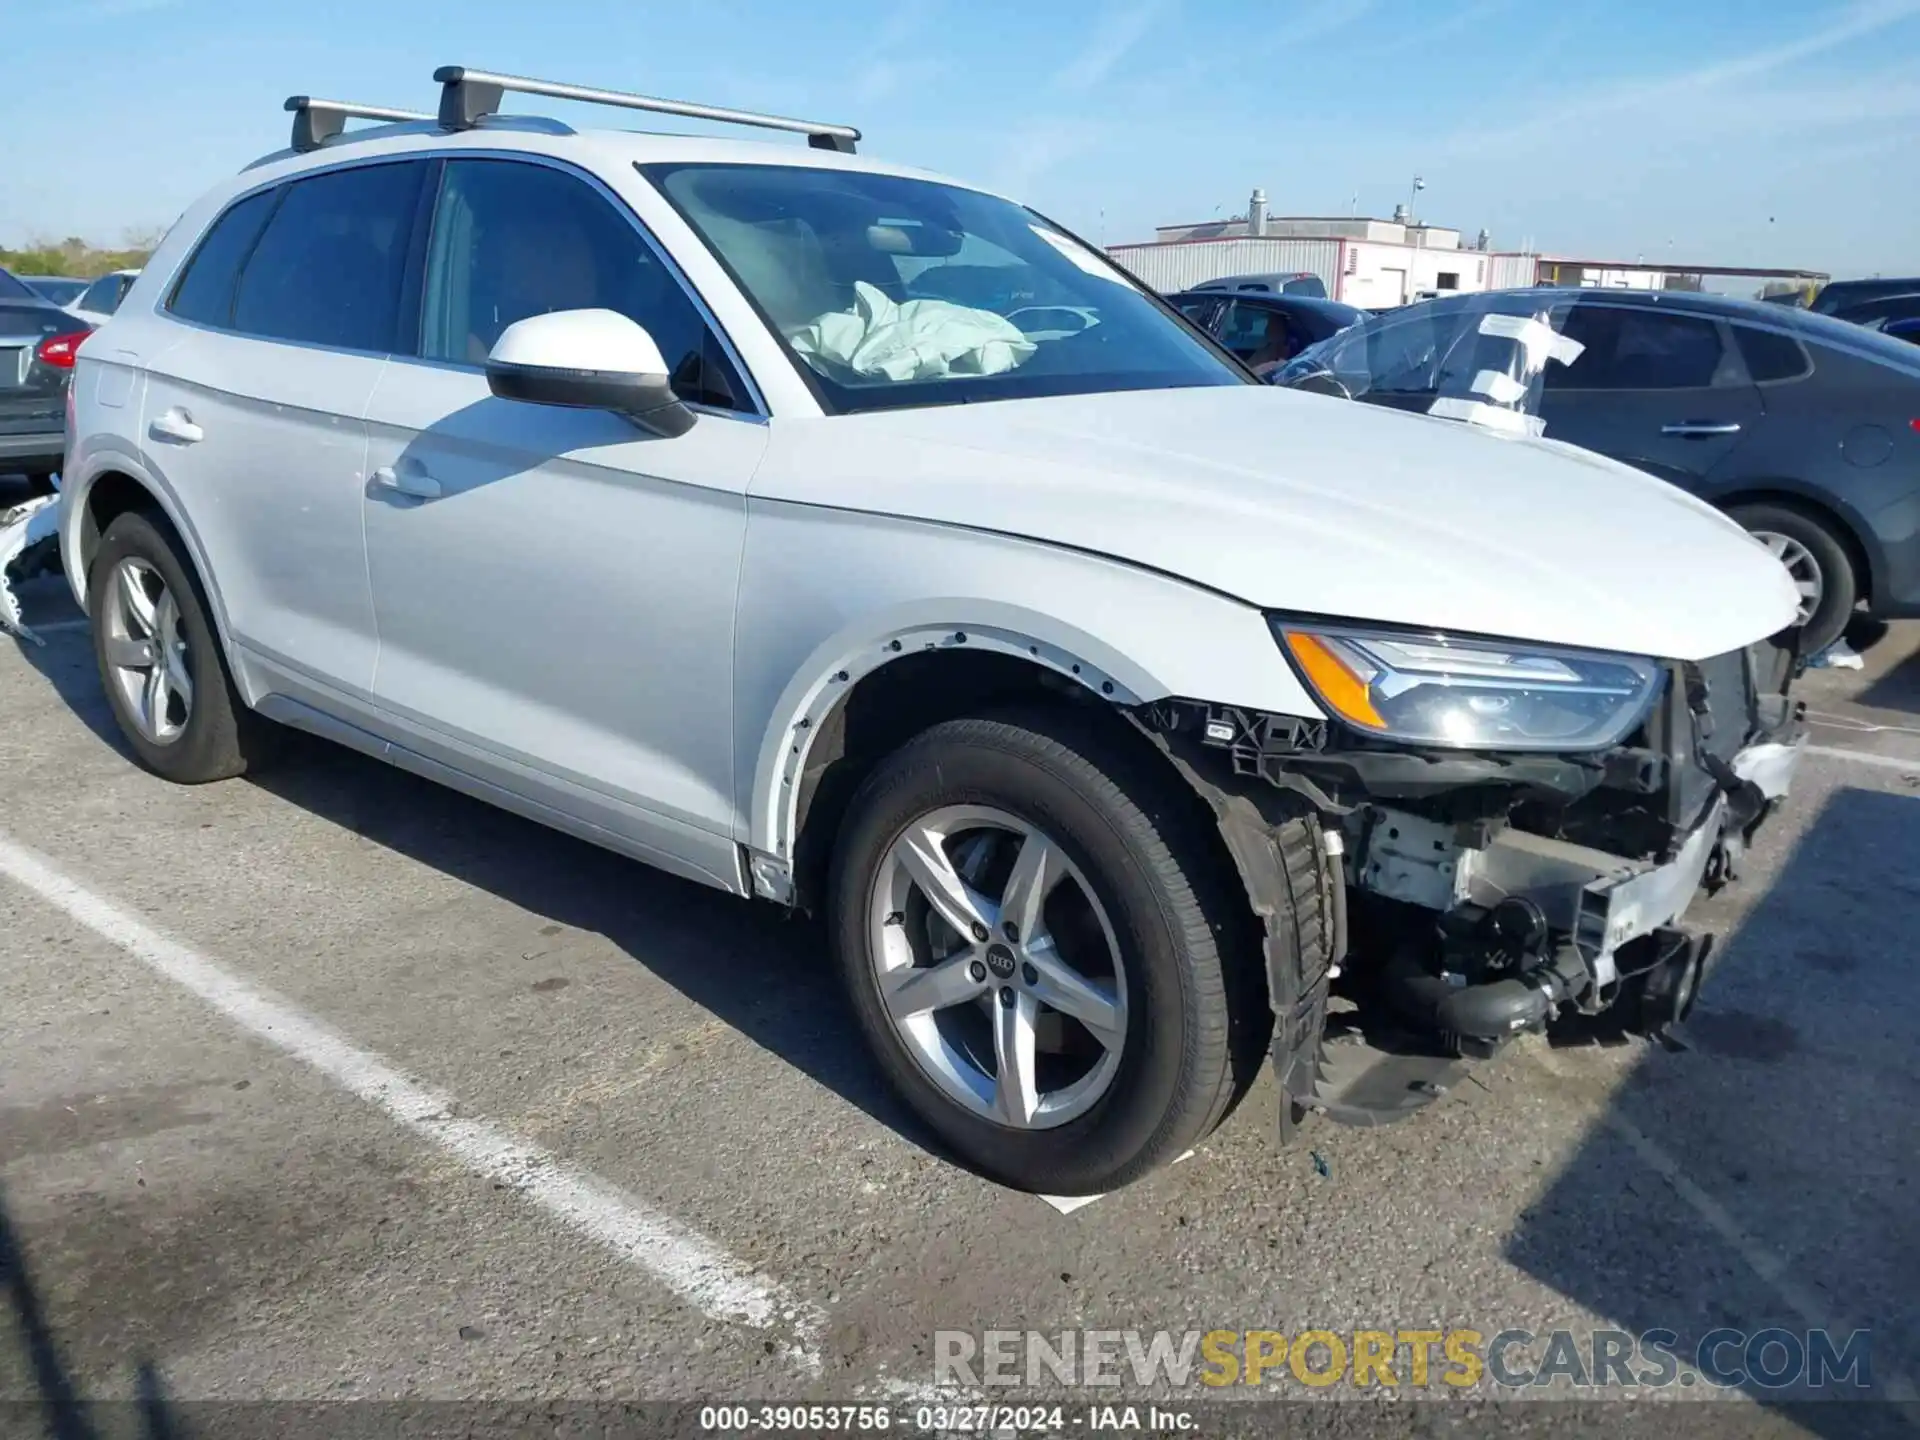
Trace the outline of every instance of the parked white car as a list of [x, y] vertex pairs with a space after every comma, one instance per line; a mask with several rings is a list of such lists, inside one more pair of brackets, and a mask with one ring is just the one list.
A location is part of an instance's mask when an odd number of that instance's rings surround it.
[[142, 272], [138, 269], [123, 269], [103, 275], [88, 284], [84, 291], [64, 307], [68, 312], [98, 327], [115, 313], [135, 280]]
[[[1566, 1011], [1624, 1008], [1645, 1025], [1685, 1012], [1706, 947], [1681, 917], [1786, 788], [1800, 737], [1786, 694], [1797, 595], [1782, 566], [1726, 518], [1646, 475], [1540, 442], [1263, 387], [1097, 251], [1010, 199], [854, 155], [853, 131], [448, 68], [438, 115], [341, 133], [346, 116], [397, 112], [295, 100], [296, 144], [216, 188], [176, 226], [108, 324], [82, 347], [60, 541], [116, 718], [142, 764], [186, 784], [235, 776], [261, 760], [277, 721], [318, 733], [706, 885], [823, 913], [860, 1027], [904, 1099], [959, 1156], [1010, 1183], [1058, 1194], [1107, 1190], [1180, 1155], [1219, 1121], [1271, 1054], [1288, 1118], [1394, 1119], [1445, 1087], [1453, 1064]], [[496, 113], [511, 90], [806, 132], [807, 148], [606, 131]], [[1343, 964], [1387, 1006], [1326, 1030], [1330, 987]], [[1343, 954], [1363, 911], [1381, 942]], [[1088, 323], [1022, 328], [1037, 306]]]

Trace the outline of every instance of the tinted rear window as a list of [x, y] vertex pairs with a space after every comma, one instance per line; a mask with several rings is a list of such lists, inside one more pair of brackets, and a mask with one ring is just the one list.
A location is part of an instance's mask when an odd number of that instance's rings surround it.
[[1579, 304], [1570, 312], [1562, 332], [1584, 345], [1583, 353], [1566, 368], [1549, 367], [1544, 379], [1548, 389], [1639, 390], [1706, 388], [1714, 382], [1724, 357], [1719, 329], [1713, 321], [1692, 315], [1663, 313], [1652, 308]]
[[1751, 378], [1757, 382], [1779, 381], [1797, 378], [1811, 371], [1811, 363], [1804, 349], [1792, 338], [1777, 332], [1738, 325], [1734, 331]]
[[0, 269], [0, 298], [15, 299], [37, 300], [41, 298], [27, 286], [13, 277], [10, 273]]
[[264, 191], [237, 202], [220, 217], [202, 239], [175, 288], [168, 309], [181, 318], [210, 326], [227, 327], [231, 322], [234, 290], [239, 271], [276, 199], [278, 191]]
[[246, 263], [234, 302], [233, 327], [261, 337], [383, 353], [395, 348], [401, 285], [424, 161], [360, 166], [292, 182]]

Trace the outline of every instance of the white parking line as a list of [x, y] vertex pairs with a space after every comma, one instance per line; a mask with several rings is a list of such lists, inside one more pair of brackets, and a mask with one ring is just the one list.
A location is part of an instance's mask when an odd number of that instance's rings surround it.
[[1887, 756], [1840, 747], [1807, 745], [1804, 752], [1813, 755], [1920, 774], [1920, 758], [1907, 759], [1895, 756]]
[[[1789, 1274], [1786, 1262], [1776, 1252], [1744, 1230], [1728, 1210], [1687, 1176], [1670, 1154], [1628, 1120], [1608, 1109], [1599, 1118], [1651, 1169], [1663, 1179], [1810, 1330], [1835, 1328], [1835, 1316]], [[1882, 1362], [1876, 1364], [1882, 1396], [1897, 1403], [1911, 1403], [1919, 1392], [1904, 1374]], [[1543, 1045], [1533, 1050], [1534, 1060], [1550, 1073], [1565, 1078], [1569, 1073]]]
[[278, 998], [274, 998], [63, 875], [42, 857], [0, 835], [0, 872], [169, 980], [187, 989], [251, 1033], [303, 1062], [453, 1156], [470, 1171], [525, 1195], [566, 1225], [648, 1272], [689, 1303], [711, 1316], [784, 1333], [788, 1357], [810, 1374], [820, 1367], [816, 1340], [823, 1321], [814, 1307], [785, 1294], [776, 1282], [754, 1273], [708, 1239], [674, 1219], [650, 1209], [593, 1174], [568, 1167], [549, 1152], [485, 1122], [458, 1114], [455, 1098], [427, 1087]]

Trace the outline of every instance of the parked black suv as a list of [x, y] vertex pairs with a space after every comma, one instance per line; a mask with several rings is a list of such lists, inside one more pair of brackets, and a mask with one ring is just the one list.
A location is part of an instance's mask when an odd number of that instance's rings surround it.
[[[1315, 345], [1275, 374], [1275, 382], [1404, 409], [1468, 417], [1500, 408], [1457, 398], [1485, 375], [1477, 356], [1484, 337], [1513, 328], [1488, 329], [1489, 306], [1511, 300], [1581, 347], [1570, 363], [1546, 362], [1524, 403], [1546, 435], [1629, 463], [1700, 495], [1727, 512], [1782, 557], [1805, 596], [1805, 647], [1822, 648], [1838, 637], [1858, 602], [1880, 617], [1920, 615], [1920, 349], [1821, 314], [1697, 293], [1539, 289], [1518, 297], [1461, 296], [1405, 307]], [[1504, 379], [1486, 390], [1498, 401]]]

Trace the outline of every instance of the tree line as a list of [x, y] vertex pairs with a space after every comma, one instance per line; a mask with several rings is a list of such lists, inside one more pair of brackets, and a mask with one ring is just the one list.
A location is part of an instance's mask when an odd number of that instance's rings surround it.
[[0, 267], [17, 275], [39, 275], [90, 278], [115, 271], [142, 267], [162, 236], [157, 232], [129, 231], [119, 248], [100, 248], [79, 237], [69, 237], [58, 242], [34, 239], [23, 249], [0, 248]]

